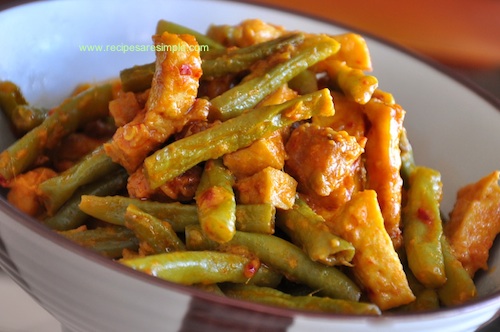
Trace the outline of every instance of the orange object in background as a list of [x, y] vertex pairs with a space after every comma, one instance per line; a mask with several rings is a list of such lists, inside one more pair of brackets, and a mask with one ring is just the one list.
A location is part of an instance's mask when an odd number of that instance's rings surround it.
[[345, 25], [359, 31], [380, 37], [403, 46], [411, 50], [433, 58], [447, 65], [461, 68], [488, 69], [500, 67], [500, 0], [385, 0], [371, 1], [349, 0], [248, 0], [244, 2], [258, 4], [269, 5], [276, 8], [287, 9]]

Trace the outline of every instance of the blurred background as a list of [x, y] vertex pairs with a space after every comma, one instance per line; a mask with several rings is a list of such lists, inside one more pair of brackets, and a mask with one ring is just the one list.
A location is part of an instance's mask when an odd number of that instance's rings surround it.
[[472, 81], [500, 100], [500, 18], [500, 0], [381, 0], [375, 1], [347, 0], [248, 0], [243, 2], [266, 5], [305, 14], [324, 20], [339, 23], [365, 34], [381, 38], [398, 45], [442, 65], [468, 81]]
[[[381, 0], [375, 1], [347, 0], [246, 0], [245, 2], [263, 5], [308, 15], [322, 20], [340, 24], [364, 34], [379, 37], [417, 54], [442, 68], [453, 75], [474, 85], [486, 95], [500, 103], [500, 0]], [[52, 331], [59, 325], [23, 292], [0, 270], [0, 331], [4, 332], [19, 331]], [[0, 10], [31, 1], [21, 0], [0, 0]], [[480, 330], [482, 332], [500, 332], [500, 319]], [[24, 315], [31, 315], [32, 322], [23, 321]], [[17, 326], [15, 330], [3, 330], [4, 326]]]

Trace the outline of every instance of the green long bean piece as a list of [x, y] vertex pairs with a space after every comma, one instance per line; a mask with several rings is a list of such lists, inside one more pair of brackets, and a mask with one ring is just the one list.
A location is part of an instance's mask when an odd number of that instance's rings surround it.
[[132, 268], [166, 280], [186, 285], [199, 284], [211, 284], [224, 282], [245, 283], [254, 278], [259, 279], [261, 273], [267, 273], [255, 269], [257, 262], [249, 258], [235, 254], [211, 251], [179, 251], [147, 256], [138, 258], [124, 259], [120, 260], [121, 263]]
[[43, 122], [48, 115], [49, 109], [34, 107], [28, 104], [17, 85], [9, 81], [0, 81], [0, 108], [11, 122], [11, 125], [16, 135], [19, 136], [23, 135]]
[[404, 231], [404, 243], [409, 266], [412, 272], [419, 281], [425, 286], [429, 288], [436, 288], [443, 285], [446, 281], [446, 277], [443, 254], [441, 246], [442, 228], [442, 222], [440, 214], [439, 205], [442, 194], [442, 186], [440, 173], [427, 167], [417, 166], [411, 174], [407, 199], [407, 203], [403, 210], [402, 216]]
[[306, 69], [300, 73], [291, 80], [290, 80], [288, 84], [290, 88], [297, 91], [301, 95], [313, 92], [318, 90], [318, 81], [316, 75], [312, 70]]
[[410, 142], [408, 137], [406, 128], [403, 127], [400, 136], [399, 145], [401, 153], [401, 175], [403, 179], [404, 186], [407, 190], [409, 186], [409, 179], [415, 168], [416, 167], [413, 153], [413, 149]]
[[132, 67], [124, 69], [120, 71], [120, 78], [122, 85], [122, 90], [126, 92], [141, 92], [151, 88], [152, 82], [153, 77], [155, 72], [156, 64], [155, 62], [142, 65], [136, 65]]
[[380, 315], [381, 311], [375, 304], [323, 297], [313, 296], [293, 296], [273, 288], [252, 285], [232, 284], [223, 285], [222, 290], [226, 296], [233, 298], [252, 301], [275, 306], [293, 309], [299, 309], [342, 314]]
[[199, 222], [205, 234], [211, 239], [220, 243], [224, 243], [230, 240], [236, 231], [236, 201], [233, 189], [234, 180], [233, 176], [224, 166], [221, 159], [213, 159], [207, 161], [195, 195], [195, 199], [198, 210], [198, 214]]
[[101, 145], [78, 162], [73, 166], [59, 175], [45, 181], [39, 185], [39, 189], [42, 195], [41, 197], [49, 215], [53, 215], [71, 196], [80, 186], [93, 182], [119, 169], [120, 165], [113, 162], [110, 157], [106, 154], [102, 145]]
[[18, 140], [0, 154], [0, 176], [3, 181], [7, 181], [19, 174], [27, 170], [47, 148], [52, 148], [65, 136], [87, 122], [106, 116], [108, 113], [108, 104], [112, 97], [112, 89], [111, 84], [103, 84], [89, 89], [75, 96], [68, 99], [58, 107], [54, 109], [52, 114], [43, 121], [43, 123], [36, 127]]
[[[197, 208], [195, 205], [183, 204], [177, 202], [173, 203], [167, 203], [141, 200], [122, 196], [112, 196], [102, 197], [90, 195], [83, 195], [79, 206], [82, 211], [89, 215], [114, 225], [124, 225], [124, 218], [127, 207], [131, 204], [161, 220], [169, 222], [172, 226], [173, 230], [177, 232], [183, 232], [186, 226], [195, 224], [199, 224], [198, 219]], [[240, 230], [271, 234], [274, 232], [275, 209], [271, 204], [238, 205], [236, 207], [236, 228]]]
[[185, 250], [185, 245], [179, 238], [168, 222], [162, 221], [139, 209], [133, 205], [129, 205], [126, 211], [125, 218], [125, 226], [134, 232], [136, 236], [141, 242], [141, 248], [147, 252], [147, 254], [156, 254], [174, 251], [181, 251]]
[[82, 225], [89, 216], [78, 208], [83, 195], [91, 195], [104, 196], [114, 194], [126, 186], [128, 175], [126, 171], [120, 168], [120, 170], [107, 176], [100, 180], [81, 187], [75, 191], [71, 198], [60, 208], [56, 214], [41, 221], [50, 228], [56, 230], [68, 230], [76, 228]]
[[208, 46], [209, 50], [225, 50], [225, 47], [219, 43], [205, 35], [199, 32], [189, 28], [169, 21], [163, 20], [159, 20], [156, 27], [156, 34], [161, 34], [167, 32], [175, 34], [186, 34], [193, 35], [197, 41], [199, 45], [204, 45]]
[[444, 235], [441, 239], [442, 248], [444, 256], [445, 271], [447, 279], [444, 285], [436, 290], [440, 300], [444, 305], [449, 306], [458, 305], [466, 302], [474, 298], [477, 294], [477, 290], [473, 280], [457, 258], [455, 257], [449, 244], [445, 236]]
[[133, 205], [145, 212], [152, 215], [156, 218], [170, 223], [174, 231], [178, 232], [182, 232], [187, 225], [198, 223], [197, 209], [195, 205], [183, 204], [178, 202], [170, 203], [143, 200], [121, 196], [110, 196], [102, 197], [91, 195], [82, 195], [79, 206], [80, 210], [95, 218], [112, 224], [124, 226], [126, 209], [129, 205]]
[[232, 88], [211, 100], [212, 105], [214, 108], [214, 117], [224, 121], [236, 117], [246, 110], [254, 107], [265, 97], [282, 85], [286, 83], [303, 71], [324, 59], [334, 54], [339, 50], [340, 44], [332, 38], [325, 37], [300, 50], [288, 60], [273, 67], [267, 73], [249, 80]]
[[[354, 301], [358, 301], [361, 295], [359, 287], [343, 273], [336, 268], [312, 261], [300, 248], [289, 242], [281, 238], [271, 235], [243, 232], [237, 231], [232, 240], [226, 244], [245, 247], [251, 252], [257, 256], [260, 260], [271, 268], [281, 273], [289, 279], [295, 282], [304, 284], [325, 295], [330, 297]], [[195, 225], [186, 230], [186, 246], [192, 250], [215, 250], [218, 244], [204, 236], [202, 232], [196, 229]]]
[[207, 79], [219, 77], [230, 74], [235, 74], [250, 69], [251, 65], [260, 60], [264, 59], [288, 46], [300, 44], [304, 39], [304, 35], [300, 33], [294, 33], [296, 34], [287, 35], [271, 40], [246, 47], [228, 51], [212, 58], [204, 58], [202, 64], [203, 74], [202, 78]]
[[[238, 49], [226, 51], [209, 58], [205, 53], [201, 53], [203, 74], [201, 79], [210, 79], [230, 74], [235, 74], [248, 69], [257, 61], [265, 58], [288, 45], [294, 45], [300, 43], [304, 38], [303, 34], [292, 34], [269, 41]], [[122, 90], [127, 91], [139, 92], [150, 88], [155, 70], [155, 63], [134, 66], [120, 71], [120, 77], [122, 84]]]
[[327, 296], [335, 298], [357, 301], [359, 300], [361, 293], [357, 285], [338, 269], [314, 262], [299, 248], [287, 241], [275, 236], [262, 234], [237, 232], [230, 243], [245, 246], [265, 263], [283, 274], [293, 281], [299, 282], [319, 291]]
[[306, 202], [299, 197], [297, 197], [293, 208], [288, 210], [278, 210], [277, 215], [277, 224], [291, 239], [293, 243], [304, 250], [312, 260], [328, 265], [348, 265], [354, 256], [355, 250], [352, 244], [333, 234], [325, 223], [323, 218], [317, 214], [308, 206]]
[[265, 203], [261, 204], [236, 204], [236, 229], [242, 231], [267, 234], [273, 234], [275, 231], [275, 221], [276, 209], [271, 203]]
[[192, 135], [178, 140], [157, 151], [144, 160], [144, 171], [152, 188], [157, 188], [165, 183], [201, 162], [211, 159], [216, 159], [227, 153], [232, 152], [249, 145], [255, 141], [279, 129], [292, 124], [297, 121], [308, 119], [315, 115], [329, 116], [334, 114], [332, 99], [328, 89], [323, 89], [313, 93], [295, 98], [287, 102], [277, 105], [266, 106], [256, 109]]
[[419, 312], [438, 309], [440, 305], [438, 295], [436, 289], [431, 289], [424, 286], [417, 280], [411, 271], [405, 268], [405, 272], [407, 277], [408, 283], [412, 291], [415, 296], [415, 301], [405, 305], [399, 307], [394, 311], [413, 312]]
[[60, 231], [59, 233], [70, 240], [84, 247], [95, 251], [108, 258], [117, 259], [122, 257], [123, 249], [129, 249], [134, 251], [138, 249], [139, 240], [135, 236], [133, 232], [124, 227], [102, 227], [86, 230], [75, 229], [77, 230]]
[[[185, 229], [185, 243], [188, 250], [197, 251], [211, 250], [216, 251], [219, 249], [224, 252], [232, 252], [234, 246], [225, 246], [221, 248], [218, 243], [208, 238], [203, 232], [200, 225], [188, 225]], [[245, 284], [257, 284], [261, 286], [273, 287], [277, 287], [280, 283], [282, 279], [282, 274], [275, 271], [267, 267], [267, 265], [261, 265], [259, 270], [268, 271], [267, 273], [262, 273], [262, 276], [257, 283], [251, 280]], [[241, 249], [237, 247], [237, 252], [241, 252]]]

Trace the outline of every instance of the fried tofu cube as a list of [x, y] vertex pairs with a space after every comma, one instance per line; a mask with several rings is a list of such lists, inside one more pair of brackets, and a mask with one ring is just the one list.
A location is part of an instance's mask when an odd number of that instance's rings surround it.
[[286, 145], [286, 151], [288, 158], [286, 162], [286, 169], [299, 183], [299, 189], [305, 192], [312, 192], [320, 196], [327, 196], [338, 188], [343, 185], [344, 178], [353, 172], [353, 166], [364, 151], [364, 147], [358, 143], [356, 138], [343, 131], [338, 132], [328, 127], [323, 127], [307, 123], [300, 126], [293, 131]]
[[487, 270], [488, 266], [487, 262], [490, 250], [496, 237], [500, 232], [500, 186], [497, 184], [500, 177], [500, 171], [497, 170], [484, 177], [475, 183], [472, 183], [460, 189], [457, 195], [457, 200], [453, 210], [450, 214], [450, 219], [444, 226], [444, 231], [457, 258], [472, 277], [478, 269], [482, 269]]
[[279, 132], [275, 132], [271, 136], [257, 140], [252, 145], [229, 154], [224, 155], [223, 160], [225, 166], [238, 178], [251, 176], [267, 167], [272, 167], [277, 169], [281, 169], [284, 167], [285, 157], [285, 150], [282, 137]]
[[410, 287], [400, 259], [384, 226], [384, 222], [378, 202], [376, 192], [372, 190], [365, 190], [354, 194], [351, 200], [345, 204], [339, 214], [326, 221], [333, 233], [341, 237], [352, 244], [356, 250], [352, 261], [353, 265], [353, 273], [366, 292], [368, 298], [382, 310], [394, 308], [414, 301], [415, 297]]
[[238, 180], [235, 185], [238, 195], [239, 202], [243, 204], [253, 204], [268, 203], [280, 209], [291, 209], [295, 201], [297, 183], [293, 177], [282, 171], [271, 167], [267, 167], [252, 176]]

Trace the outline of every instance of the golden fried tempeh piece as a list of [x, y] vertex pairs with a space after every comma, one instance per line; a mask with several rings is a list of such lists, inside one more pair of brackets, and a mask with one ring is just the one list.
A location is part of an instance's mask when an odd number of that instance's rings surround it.
[[190, 35], [179, 35], [164, 33], [153, 37], [156, 46], [176, 46], [180, 51], [174, 51], [170, 49], [157, 49], [156, 58], [156, 68], [149, 96], [146, 104], [144, 117], [118, 128], [111, 143], [105, 145], [106, 151], [111, 158], [126, 168], [129, 173], [135, 171], [149, 153], [157, 148], [173, 134], [181, 130], [185, 124], [192, 120], [201, 120], [208, 115], [201, 112], [191, 112], [191, 107], [196, 100], [200, 77], [202, 73], [201, 66], [201, 59], [195, 38]]
[[312, 192], [321, 196], [328, 196], [335, 190], [343, 185], [343, 179], [350, 174], [353, 165], [358, 159], [364, 151], [363, 146], [360, 146], [355, 137], [349, 135], [344, 131], [337, 132], [330, 128], [326, 127], [322, 127], [306, 123], [300, 126], [293, 131], [286, 145], [286, 149], [288, 156], [286, 163], [286, 169], [299, 183], [299, 189], [304, 190], [305, 193]]
[[367, 126], [364, 113], [363, 114], [362, 106], [356, 102], [350, 99], [343, 94], [335, 91], [331, 91], [331, 94], [334, 101], [335, 109], [335, 116], [321, 117], [317, 116], [312, 118], [312, 123], [320, 126], [329, 127], [336, 131], [345, 131], [350, 135], [355, 137], [362, 147], [366, 141], [366, 134]]
[[247, 19], [236, 25], [211, 25], [207, 32], [207, 36], [226, 46], [230, 46], [245, 47], [277, 38], [284, 34], [285, 32], [284, 28], [279, 26], [270, 24], [258, 19]]
[[409, 286], [403, 267], [388, 235], [384, 227], [382, 216], [377, 200], [376, 192], [372, 190], [366, 190], [354, 194], [352, 198], [342, 209], [338, 217], [328, 220], [328, 225], [334, 233], [353, 244], [356, 251], [352, 261], [354, 274], [361, 284], [372, 302], [379, 306], [382, 311], [412, 302], [415, 298]]
[[35, 217], [40, 217], [45, 213], [38, 189], [38, 185], [44, 181], [57, 175], [55, 171], [45, 167], [40, 167], [16, 176], [10, 183], [10, 190], [7, 195], [7, 198], [10, 203], [28, 215]]
[[223, 157], [224, 165], [238, 178], [250, 176], [260, 171], [269, 166], [278, 169], [282, 169], [285, 162], [285, 149], [282, 136], [278, 130], [269, 136], [258, 140], [247, 147], [225, 155]]
[[237, 181], [235, 187], [239, 195], [239, 202], [245, 204], [255, 204], [268, 203], [278, 208], [285, 209], [291, 209], [295, 201], [297, 182], [288, 174], [280, 170], [270, 167], [266, 167], [266, 168], [255, 174]]
[[498, 184], [500, 173], [498, 170], [491, 173], [477, 182], [468, 185], [459, 190], [456, 203], [453, 210], [450, 215], [450, 219], [444, 226], [444, 232], [447, 237], [455, 255], [472, 277], [478, 269], [487, 269], [488, 252], [491, 247], [496, 236], [500, 231], [500, 187]]
[[367, 173], [367, 188], [376, 190], [378, 199], [384, 219], [385, 227], [394, 244], [395, 248], [399, 248], [402, 243], [401, 228], [400, 230], [401, 218], [402, 180], [400, 173], [401, 161], [399, 143], [399, 139], [402, 129], [405, 112], [398, 104], [390, 105], [372, 100], [362, 107], [370, 123], [370, 128], [367, 134], [367, 141], [365, 149], [366, 160], [365, 165]]
[[331, 57], [340, 61], [344, 61], [350, 68], [369, 71], [373, 70], [372, 69], [372, 64], [368, 46], [364, 38], [360, 35], [352, 32], [342, 34], [334, 35], [329, 36], [341, 43], [341, 47], [338, 53]]

